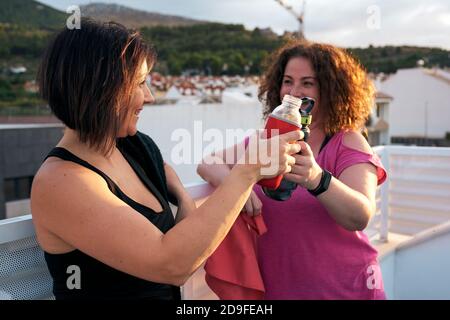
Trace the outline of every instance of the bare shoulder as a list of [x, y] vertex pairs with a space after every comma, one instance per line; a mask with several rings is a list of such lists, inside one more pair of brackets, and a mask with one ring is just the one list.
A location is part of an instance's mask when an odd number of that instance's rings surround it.
[[343, 144], [348, 147], [356, 150], [364, 152], [364, 153], [373, 154], [373, 151], [371, 147], [367, 141], [361, 133], [356, 131], [348, 131], [344, 133], [343, 138]]
[[93, 172], [75, 163], [49, 158], [41, 167], [38, 171], [33, 181], [31, 193], [31, 202], [33, 219], [40, 223], [40, 220], [43, 215], [49, 216], [54, 211], [55, 205], [59, 202], [58, 199], [65, 199], [67, 204], [80, 200], [80, 191], [93, 183], [99, 187], [103, 184], [107, 188], [106, 182], [99, 176]]
[[[140, 214], [110, 191], [106, 182], [102, 177], [90, 170], [73, 163], [54, 160], [44, 164], [37, 174], [32, 188], [31, 199], [31, 205], [33, 217], [37, 225], [36, 231], [41, 230], [42, 239], [49, 239], [49, 234], [53, 236], [48, 246], [63, 251], [61, 243], [77, 249], [98, 260], [118, 270], [152, 281], [160, 282], [167, 279], [161, 277], [165, 254], [161, 248], [161, 241], [163, 234], [144, 216]], [[55, 238], [60, 240], [55, 246]]]
[[33, 188], [38, 187], [47, 187], [53, 183], [62, 183], [68, 176], [72, 179], [77, 179], [92, 175], [91, 170], [88, 169], [73, 162], [54, 158], [48, 158], [42, 165], [37, 172], [33, 181]]
[[34, 178], [31, 193], [31, 209], [38, 242], [45, 251], [52, 253], [63, 253], [71, 251], [76, 248], [64, 240], [64, 234], [59, 234], [61, 229], [69, 231], [75, 224], [65, 225], [76, 213], [77, 207], [73, 202], [87, 201], [87, 199], [82, 199], [78, 190], [83, 181], [89, 183], [101, 184], [96, 176], [85, 168], [74, 163], [54, 158], [49, 158], [43, 164]]

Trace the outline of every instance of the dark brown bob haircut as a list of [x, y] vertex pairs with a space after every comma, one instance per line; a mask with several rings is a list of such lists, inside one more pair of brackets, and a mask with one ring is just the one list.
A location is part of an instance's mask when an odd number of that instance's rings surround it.
[[55, 116], [69, 128], [75, 130], [79, 135], [80, 141], [101, 152], [106, 155], [113, 150], [121, 124], [127, 115], [129, 103], [134, 89], [137, 84], [141, 64], [146, 60], [149, 67], [153, 66], [156, 59], [156, 52], [145, 43], [139, 33], [115, 22], [101, 23], [84, 17], [81, 22], [81, 29], [64, 29], [58, 33], [48, 46], [38, 70], [37, 80], [42, 98], [47, 101]]
[[275, 107], [281, 104], [280, 91], [286, 66], [290, 59], [296, 57], [303, 57], [309, 60], [318, 80], [320, 100], [320, 111], [323, 118], [324, 131], [328, 135], [332, 135], [344, 129], [363, 131], [373, 105], [374, 94], [375, 90], [372, 82], [363, 68], [353, 57], [344, 50], [331, 45], [298, 40], [291, 40], [276, 51], [266, 60], [266, 70], [259, 89], [259, 99], [265, 104], [264, 117], [271, 113]]

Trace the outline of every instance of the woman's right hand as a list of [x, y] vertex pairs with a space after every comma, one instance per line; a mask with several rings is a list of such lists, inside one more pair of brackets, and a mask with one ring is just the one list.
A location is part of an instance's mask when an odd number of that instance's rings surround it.
[[250, 170], [253, 170], [257, 180], [258, 181], [262, 179], [270, 178], [290, 172], [292, 167], [295, 163], [295, 158], [291, 155], [298, 153], [301, 149], [301, 148], [297, 141], [303, 139], [303, 132], [296, 130], [280, 135], [274, 136], [269, 139], [265, 139], [263, 136], [264, 131], [257, 133], [250, 137], [248, 145], [245, 154], [238, 160], [237, 164], [243, 165]]

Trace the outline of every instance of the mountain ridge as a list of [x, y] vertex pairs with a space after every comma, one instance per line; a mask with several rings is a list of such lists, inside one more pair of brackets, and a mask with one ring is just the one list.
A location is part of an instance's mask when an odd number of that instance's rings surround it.
[[191, 26], [191, 25], [208, 23], [209, 22], [187, 18], [180, 16], [163, 14], [159, 13], [136, 9], [121, 5], [116, 4], [96, 3], [91, 3], [89, 4], [80, 6], [82, 16], [88, 16], [97, 20], [104, 21], [114, 21], [122, 24], [130, 28], [137, 28], [159, 26]]

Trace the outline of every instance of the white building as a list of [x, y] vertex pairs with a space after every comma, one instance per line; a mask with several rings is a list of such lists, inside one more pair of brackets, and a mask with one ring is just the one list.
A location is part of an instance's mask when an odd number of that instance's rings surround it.
[[369, 136], [369, 143], [373, 146], [382, 145], [386, 145], [390, 144], [389, 117], [389, 110], [391, 102], [393, 99], [392, 97], [380, 91], [376, 91], [376, 96], [375, 105], [370, 115], [369, 124], [367, 127]]
[[396, 74], [388, 76], [384, 79], [378, 79], [376, 83], [377, 89], [393, 98], [389, 105], [389, 133], [390, 137], [414, 137], [437, 138], [444, 138], [447, 132], [450, 132], [450, 85], [450, 74], [442, 70], [433, 70], [421, 68], [415, 68], [413, 69], [404, 69], [398, 70]]

